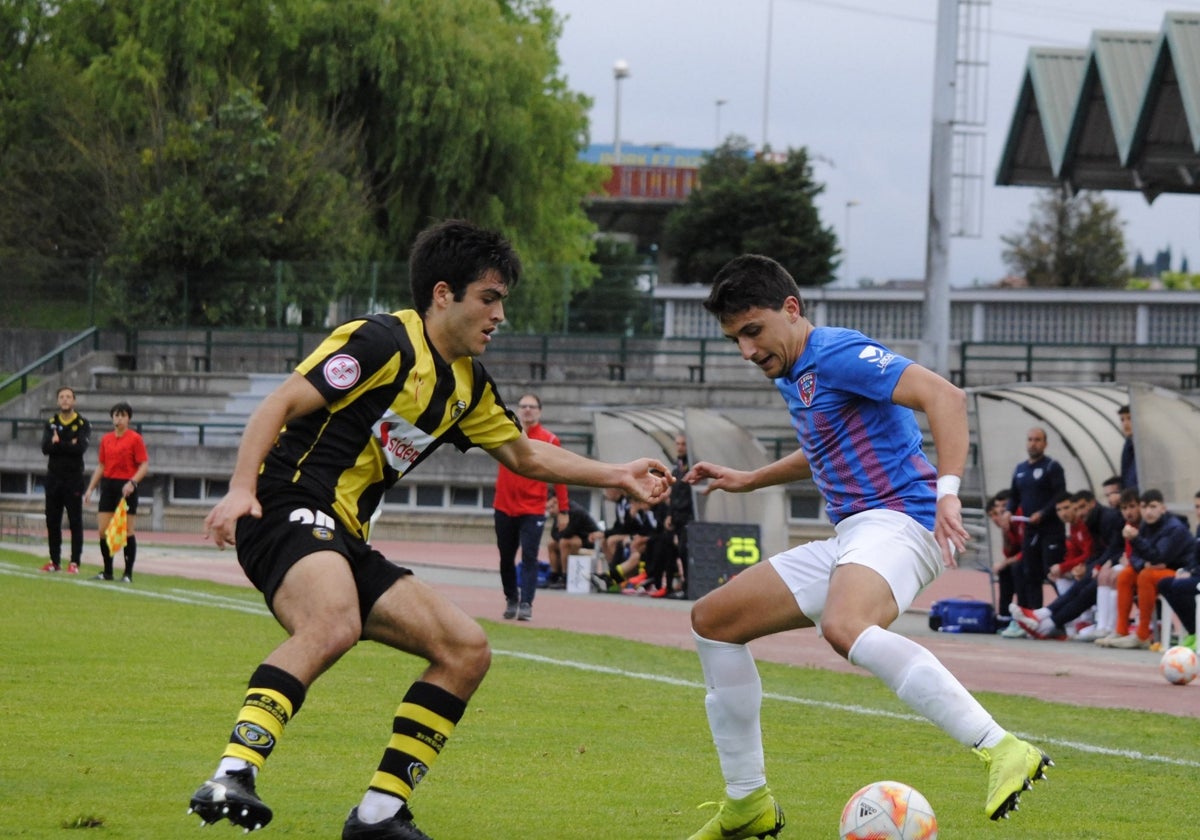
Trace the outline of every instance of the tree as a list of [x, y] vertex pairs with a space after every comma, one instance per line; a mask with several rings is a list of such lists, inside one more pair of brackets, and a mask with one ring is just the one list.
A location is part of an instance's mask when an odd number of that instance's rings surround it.
[[744, 253], [762, 253], [780, 262], [804, 286], [825, 285], [835, 279], [836, 238], [831, 228], [823, 226], [814, 202], [825, 186], [814, 181], [807, 149], [791, 149], [783, 156], [767, 154], [752, 158], [749, 143], [743, 137], [731, 137], [700, 167], [698, 188], [693, 191], [685, 204], [667, 217], [665, 242], [667, 251], [677, 258], [676, 283], [708, 282], [728, 260]]
[[600, 269], [600, 274], [589, 288], [577, 293], [570, 298], [567, 330], [571, 333], [632, 334], [637, 335], [647, 333], [652, 325], [648, 322], [652, 315], [642, 283], [648, 272], [646, 261], [636, 250], [632, 243], [609, 237], [599, 238], [593, 261]]
[[1122, 222], [1116, 209], [1097, 193], [1085, 191], [1072, 195], [1065, 189], [1044, 191], [1033, 204], [1033, 215], [1025, 230], [1004, 236], [1003, 260], [1013, 273], [1025, 277], [1031, 287], [1067, 287], [1074, 288], [1123, 287], [1130, 276]]
[[[546, 327], [561, 313], [562, 294], [586, 287], [598, 272], [590, 257], [593, 231], [581, 199], [599, 188], [604, 169], [578, 160], [586, 139], [588, 99], [567, 89], [556, 49], [562, 26], [547, 0], [339, 0], [109, 0], [13, 1], [0, 6], [0, 106], [0, 250], [6, 256], [76, 257], [150, 275], [246, 260], [374, 259], [402, 263], [417, 231], [437, 218], [462, 217], [506, 232], [528, 266], [509, 311], [522, 329]], [[204, 309], [205, 318], [223, 320], [247, 309], [236, 305]], [[285, 207], [283, 227], [259, 224]]]

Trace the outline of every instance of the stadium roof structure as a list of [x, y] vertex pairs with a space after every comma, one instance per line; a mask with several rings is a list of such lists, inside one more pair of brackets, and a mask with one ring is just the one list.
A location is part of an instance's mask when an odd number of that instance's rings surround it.
[[[1170, 510], [1190, 514], [1194, 495], [1200, 487], [1200, 407], [1174, 390], [1146, 385], [1020, 385], [969, 389], [978, 450], [978, 468], [985, 500], [997, 491], [1010, 487], [1014, 468], [1022, 459], [1028, 430], [1037, 425], [1047, 430], [1047, 455], [1063, 465], [1068, 492], [1089, 489], [1098, 494], [1104, 479], [1120, 473], [1120, 456], [1124, 441], [1117, 412], [1122, 405], [1130, 405], [1140, 489], [1160, 489]], [[988, 528], [990, 542], [998, 536], [994, 528]]]
[[[769, 460], [761, 445], [751, 433], [713, 410], [690, 408], [607, 408], [596, 411], [593, 418], [597, 457], [601, 460], [621, 463], [660, 453], [669, 465], [675, 458], [674, 437], [681, 431], [687, 436], [689, 454], [693, 461], [703, 460], [750, 469], [765, 465]], [[786, 515], [786, 493], [783, 487], [770, 487], [751, 493], [715, 493], [708, 496], [694, 495], [698, 521], [760, 524], [764, 558], [789, 548]]]
[[1139, 191], [1151, 202], [1162, 193], [1200, 193], [1200, 13], [1168, 12], [1159, 32], [1123, 31], [1096, 31], [1087, 50], [1032, 47], [995, 182], [1001, 186], [1064, 186], [1073, 192], [1086, 189]]

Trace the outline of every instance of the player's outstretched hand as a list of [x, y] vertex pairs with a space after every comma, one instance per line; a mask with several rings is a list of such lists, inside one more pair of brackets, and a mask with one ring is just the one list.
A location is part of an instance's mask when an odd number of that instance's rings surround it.
[[628, 474], [627, 480], [620, 485], [625, 493], [634, 499], [652, 505], [664, 500], [668, 495], [675, 480], [667, 466], [655, 459], [644, 458], [626, 464], [625, 469]]
[[219, 549], [229, 545], [235, 545], [235, 534], [237, 521], [243, 516], [249, 515], [259, 519], [262, 515], [261, 505], [254, 494], [246, 490], [231, 488], [206, 517], [204, 522], [206, 538], [212, 538]]
[[971, 536], [962, 523], [961, 502], [957, 495], [948, 494], [937, 501], [934, 535], [941, 550], [944, 565], [948, 568], [957, 568], [956, 554], [965, 550], [967, 544]]
[[702, 495], [707, 495], [714, 490], [723, 490], [727, 492], [747, 492], [750, 473], [702, 461], [692, 466], [682, 479], [689, 484], [694, 485], [703, 481], [707, 481], [706, 485], [699, 489]]

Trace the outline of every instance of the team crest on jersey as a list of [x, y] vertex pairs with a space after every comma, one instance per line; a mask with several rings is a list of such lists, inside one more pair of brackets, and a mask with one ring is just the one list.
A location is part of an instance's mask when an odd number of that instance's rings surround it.
[[331, 530], [318, 526], [312, 529], [312, 533], [315, 538], [322, 541], [329, 541], [333, 539], [333, 534]]
[[353, 387], [360, 378], [361, 370], [358, 360], [346, 354], [339, 354], [328, 359], [323, 368], [323, 374], [326, 381], [330, 386], [339, 390], [347, 390]]
[[457, 400], [454, 405], [451, 412], [451, 418], [456, 421], [464, 412], [466, 408], [466, 403], [462, 400]]
[[811, 405], [815, 395], [816, 381], [816, 377], [814, 372], [805, 372], [799, 379], [797, 385], [798, 396], [806, 408]]
[[872, 345], [865, 348], [859, 353], [859, 359], [865, 361], [878, 367], [882, 373], [895, 357], [895, 354], [887, 351], [880, 347]]

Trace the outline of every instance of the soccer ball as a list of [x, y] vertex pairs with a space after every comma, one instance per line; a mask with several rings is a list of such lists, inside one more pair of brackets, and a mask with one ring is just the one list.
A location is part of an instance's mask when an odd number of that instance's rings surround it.
[[1168, 649], [1163, 655], [1160, 662], [1160, 671], [1165, 679], [1172, 684], [1185, 685], [1193, 681], [1197, 676], [1200, 666], [1196, 653], [1192, 649], [1182, 646], [1175, 646]]
[[842, 812], [839, 837], [843, 840], [936, 840], [938, 833], [936, 818], [930, 805], [922, 794], [906, 784], [894, 781], [879, 781], [863, 787], [850, 798]]

